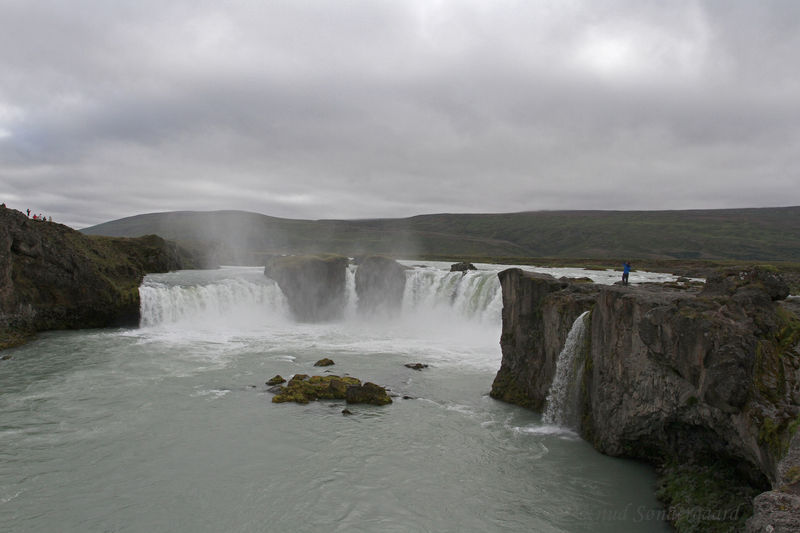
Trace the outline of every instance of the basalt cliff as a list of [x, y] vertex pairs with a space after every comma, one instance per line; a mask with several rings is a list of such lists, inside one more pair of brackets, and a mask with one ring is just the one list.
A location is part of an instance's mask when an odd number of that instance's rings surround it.
[[598, 286], [510, 269], [500, 273], [503, 295], [502, 364], [491, 389], [492, 397], [537, 410], [544, 409], [562, 347], [574, 321], [586, 310], [586, 333], [574, 364], [575, 412], [574, 427], [598, 450], [609, 455], [647, 460], [658, 468], [661, 477], [658, 494], [666, 506], [665, 516], [681, 531], [800, 531], [800, 377], [800, 321], [796, 304], [785, 300], [789, 290], [779, 277], [764, 269], [720, 273], [709, 278], [705, 285], [686, 283], [632, 286]]
[[[266, 263], [264, 274], [278, 284], [286, 298], [294, 318], [304, 322], [316, 322], [336, 320], [342, 317], [347, 306], [348, 258], [336, 255], [292, 255], [271, 257]], [[358, 267], [352, 278], [358, 298], [358, 311], [363, 315], [393, 315], [399, 313], [406, 281], [405, 272], [406, 268], [392, 259], [381, 256], [365, 256], [358, 259]]]
[[115, 238], [87, 236], [64, 225], [30, 218], [15, 210], [0, 207], [0, 349], [20, 344], [38, 331], [139, 324], [139, 286], [145, 274], [190, 267], [189, 259], [177, 246], [154, 235], [137, 238]]

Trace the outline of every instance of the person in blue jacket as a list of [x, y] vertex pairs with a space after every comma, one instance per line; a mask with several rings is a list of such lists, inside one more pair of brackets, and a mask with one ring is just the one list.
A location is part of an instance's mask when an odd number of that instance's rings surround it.
[[622, 279], [623, 285], [628, 285], [629, 274], [631, 269], [631, 265], [629, 261], [625, 261], [623, 264], [623, 270]]

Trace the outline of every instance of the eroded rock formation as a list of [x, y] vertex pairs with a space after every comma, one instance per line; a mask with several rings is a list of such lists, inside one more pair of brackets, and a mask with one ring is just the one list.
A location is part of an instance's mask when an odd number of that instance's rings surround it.
[[186, 257], [177, 246], [154, 235], [137, 238], [117, 238], [86, 236], [64, 225], [32, 219], [15, 210], [0, 207], [0, 349], [20, 343], [37, 331], [139, 324], [139, 286], [145, 274], [185, 268]]
[[555, 370], [556, 357], [576, 316], [591, 308], [589, 334], [583, 350], [583, 371], [580, 384], [580, 432], [599, 450], [610, 455], [640, 458], [659, 466], [677, 463], [714, 464], [753, 489], [787, 486], [777, 469], [800, 422], [800, 320], [781, 300], [789, 292], [779, 278], [764, 269], [723, 273], [709, 279], [705, 289], [681, 288], [679, 284], [624, 287], [577, 284], [512, 269], [500, 273], [503, 297], [502, 365], [492, 387], [492, 397], [542, 410]]
[[348, 261], [346, 257], [331, 255], [309, 255], [305, 256], [282, 256], [271, 258], [265, 266], [265, 275], [276, 281], [287, 299], [290, 309], [297, 320], [307, 322], [329, 321], [341, 317], [345, 307], [345, 295], [346, 273]]
[[406, 281], [405, 267], [396, 261], [382, 256], [368, 256], [360, 259], [355, 275], [355, 286], [358, 297], [358, 309], [360, 313], [368, 315], [397, 315], [401, 310]]

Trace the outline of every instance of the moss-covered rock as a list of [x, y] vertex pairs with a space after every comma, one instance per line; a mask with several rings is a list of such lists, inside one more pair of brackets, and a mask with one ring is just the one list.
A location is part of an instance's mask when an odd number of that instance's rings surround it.
[[286, 382], [285, 378], [279, 375], [277, 375], [272, 378], [269, 379], [265, 384], [269, 386], [272, 386], [281, 384]]
[[705, 464], [671, 463], [661, 468], [659, 486], [656, 495], [667, 506], [669, 517], [677, 530], [683, 533], [693, 533], [743, 531], [747, 518], [752, 515], [753, 507], [752, 500], [760, 491], [750, 485], [749, 481], [738, 474], [735, 465], [721, 462], [710, 462]]
[[391, 399], [384, 388], [370, 382], [360, 385], [355, 385], [347, 387], [346, 396], [347, 403], [352, 404], [365, 403], [375, 405], [384, 405], [392, 403]]
[[335, 364], [334, 361], [328, 358], [323, 358], [314, 363], [315, 368], [316, 367], [322, 367], [331, 366]]
[[362, 385], [359, 379], [347, 376], [310, 376], [303, 374], [296, 374], [285, 387], [281, 387], [277, 394], [272, 399], [273, 403], [293, 402], [306, 404], [312, 401], [322, 399], [346, 399], [348, 387]]

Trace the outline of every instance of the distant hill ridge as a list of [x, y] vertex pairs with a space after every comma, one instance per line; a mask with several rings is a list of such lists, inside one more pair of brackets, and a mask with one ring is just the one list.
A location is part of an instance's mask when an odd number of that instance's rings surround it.
[[120, 219], [83, 229], [85, 234], [132, 237], [153, 234], [211, 251], [219, 260], [244, 263], [266, 254], [325, 252], [346, 254], [375, 253], [411, 256], [419, 255], [505, 257], [696, 259], [764, 261], [800, 261], [800, 206], [789, 207], [667, 211], [542, 211], [499, 214], [433, 214], [394, 219], [331, 220], [304, 220], [279, 218], [245, 211], [217, 211], [205, 212], [183, 211], [144, 214]]

